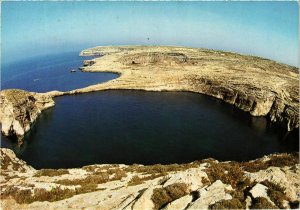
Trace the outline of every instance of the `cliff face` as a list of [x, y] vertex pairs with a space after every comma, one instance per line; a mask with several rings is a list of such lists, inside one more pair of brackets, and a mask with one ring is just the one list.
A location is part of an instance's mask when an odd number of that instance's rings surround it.
[[84, 88], [69, 92], [70, 93], [81, 93], [98, 90], [113, 89], [134, 89], [156, 91], [189, 91], [204, 94], [215, 97], [233, 105], [242, 110], [248, 112], [254, 116], [266, 116], [273, 122], [277, 122], [289, 131], [299, 127], [299, 73], [297, 68], [258, 57], [241, 55], [233, 53], [201, 49], [179, 47], [149, 46], [125, 46], [123, 47], [96, 47], [82, 51], [80, 55], [102, 55], [102, 57], [94, 59], [92, 65], [84, 67], [82, 71], [105, 72], [116, 72], [122, 75], [118, 78], [109, 82]]
[[147, 166], [139, 165], [93, 165], [72, 169], [48, 169], [36, 170], [17, 158], [11, 150], [1, 148], [1, 177], [0, 181], [1, 205], [3, 209], [132, 209], [136, 210], [145, 209], [214, 209], [281, 208], [292, 208], [299, 207], [299, 170], [298, 154], [282, 154], [272, 155], [253, 161], [241, 163], [233, 162], [221, 162], [211, 159], [197, 161], [186, 164], [158, 165]]
[[42, 111], [50, 107], [54, 106], [53, 98], [45, 94], [31, 93], [26, 91], [15, 89], [10, 89], [8, 90], [4, 90], [0, 92], [0, 106], [1, 104], [0, 120], [2, 127], [2, 133], [7, 136], [15, 137], [21, 139], [26, 132], [30, 129], [31, 124], [35, 121]]
[[81, 71], [98, 72], [114, 72], [120, 74], [119, 78], [104, 83], [66, 92], [52, 91], [44, 94], [30, 93], [19, 90], [9, 90], [1, 91], [1, 101], [2, 105], [0, 116], [2, 124], [2, 133], [9, 136], [14, 135], [19, 137], [29, 130], [31, 123], [35, 120], [42, 110], [54, 105], [52, 97], [68, 94], [73, 94], [112, 89], [130, 89], [150, 91], [187, 91], [204, 94], [217, 98], [231, 104], [244, 111], [254, 116], [267, 116], [270, 121], [278, 123], [288, 131], [299, 128], [299, 80], [297, 68], [282, 64], [269, 60], [252, 56], [241, 55], [227, 52], [181, 47], [147, 46], [124, 46], [122, 47], [96, 47], [82, 51], [80, 55], [101, 55], [102, 57], [84, 61]]

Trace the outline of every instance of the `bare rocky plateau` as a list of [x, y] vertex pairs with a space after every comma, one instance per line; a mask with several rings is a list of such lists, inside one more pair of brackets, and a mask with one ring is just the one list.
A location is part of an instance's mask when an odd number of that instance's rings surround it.
[[71, 169], [46, 169], [36, 170], [15, 156], [12, 150], [1, 148], [1, 177], [0, 181], [1, 191], [1, 205], [3, 209], [134, 209], [138, 210], [146, 209], [241, 209], [298, 208], [300, 187], [299, 182], [299, 153], [289, 154], [273, 154], [250, 162], [219, 162], [213, 159], [201, 160], [186, 164], [156, 165], [149, 166], [116, 164], [112, 165], [92, 165]]
[[[195, 161], [188, 164], [156, 165], [149, 166], [116, 164], [112, 165], [93, 165], [75, 169], [35, 169], [16, 157], [12, 150], [1, 148], [1, 175], [0, 179], [1, 205], [3, 209], [148, 209], [201, 209], [298, 208], [300, 196], [299, 169], [299, 154], [275, 154], [247, 162], [221, 162], [211, 159]], [[112, 72], [120, 74], [118, 78], [107, 82], [66, 92], [52, 91], [45, 93], [34, 93], [16, 89], [2, 90], [0, 94], [2, 135], [21, 139], [33, 124], [42, 111], [54, 105], [53, 98], [64, 95], [116, 89], [154, 91], [188, 91], [212, 96], [231, 104], [253, 116], [266, 116], [272, 123], [277, 123], [288, 132], [299, 128], [299, 74], [297, 68], [258, 57], [241, 55], [233, 53], [193, 48], [158, 46], [121, 46], [117, 47], [96, 47], [80, 52], [80, 56], [101, 55], [101, 57], [85, 61], [81, 70], [92, 72]]]

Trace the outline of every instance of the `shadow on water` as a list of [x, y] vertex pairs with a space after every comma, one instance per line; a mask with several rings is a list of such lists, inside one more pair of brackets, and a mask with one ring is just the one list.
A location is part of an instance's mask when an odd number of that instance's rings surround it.
[[127, 164], [138, 163], [144, 164], [167, 163], [181, 163], [211, 157], [221, 160], [233, 160], [242, 161], [256, 158], [276, 152], [286, 152], [297, 151], [299, 146], [299, 134], [297, 130], [291, 132], [287, 135], [281, 128], [268, 122], [265, 117], [251, 117], [249, 114], [219, 100], [203, 95], [184, 92], [153, 92], [112, 90], [78, 95], [73, 95], [56, 98], [56, 106], [43, 112], [32, 129], [25, 137], [25, 142], [21, 147], [17, 147], [14, 143], [5, 139], [1, 143], [2, 147], [12, 148], [20, 158], [37, 168], [63, 168], [78, 167], [89, 164], [102, 163], [123, 163]]

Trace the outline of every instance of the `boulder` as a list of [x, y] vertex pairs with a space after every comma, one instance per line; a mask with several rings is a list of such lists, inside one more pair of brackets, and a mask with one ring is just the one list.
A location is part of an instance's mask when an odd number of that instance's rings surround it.
[[214, 204], [219, 201], [224, 200], [228, 200], [232, 199], [232, 196], [227, 192], [233, 190], [231, 186], [229, 185], [223, 184], [222, 181], [218, 180], [208, 187], [200, 189], [198, 192], [199, 192], [199, 198], [190, 205], [187, 209], [208, 209], [210, 205]]

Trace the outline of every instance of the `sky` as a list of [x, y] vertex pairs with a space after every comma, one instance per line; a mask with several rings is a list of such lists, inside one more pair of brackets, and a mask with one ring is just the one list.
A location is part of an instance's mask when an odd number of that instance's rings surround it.
[[50, 1], [22, 2], [3, 1], [1, 5], [1, 59], [3, 63], [16, 61], [39, 55], [76, 51], [95, 46], [108, 45], [172, 45], [205, 48], [228, 51], [264, 57], [288, 64], [298, 66], [298, 2], [292, 2], [165, 2], [84, 2]]

